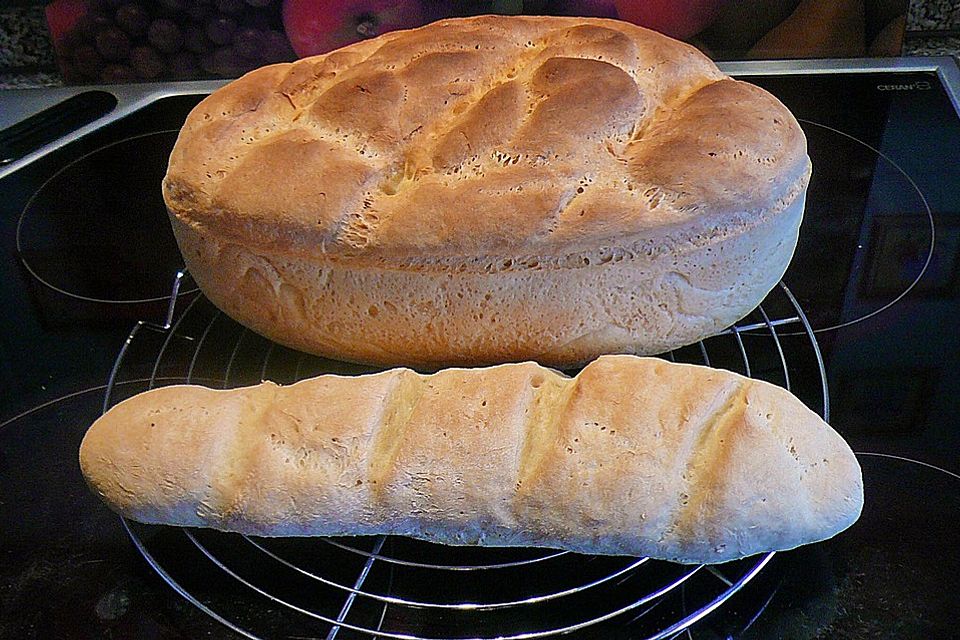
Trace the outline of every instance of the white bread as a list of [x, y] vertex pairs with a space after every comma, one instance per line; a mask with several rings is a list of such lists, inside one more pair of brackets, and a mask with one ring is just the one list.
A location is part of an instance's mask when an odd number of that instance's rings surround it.
[[714, 563], [826, 539], [854, 523], [862, 509], [863, 491], [859, 464], [841, 437], [785, 389], [724, 371], [631, 356], [604, 356], [570, 379], [530, 362], [482, 369], [450, 369], [425, 377], [405, 368], [359, 377], [321, 376], [282, 388], [272, 383], [226, 391], [190, 386], [165, 387], [140, 394], [113, 407], [90, 428], [80, 448], [80, 465], [91, 487], [120, 514], [147, 523], [206, 527], [265, 536], [398, 534], [451, 544], [547, 546], [587, 553], [641, 555], [689, 563]]
[[761, 88], [728, 78], [695, 48], [620, 21], [579, 18], [486, 16], [443, 21], [415, 30], [389, 33], [322, 56], [261, 68], [215, 92], [190, 112], [171, 155], [163, 193], [185, 262], [208, 298], [239, 322], [284, 345], [330, 357], [389, 365], [491, 364], [529, 359], [560, 367], [584, 363], [603, 353], [657, 354], [717, 332], [751, 311], [782, 276], [795, 249], [810, 169], [804, 135], [788, 109]]

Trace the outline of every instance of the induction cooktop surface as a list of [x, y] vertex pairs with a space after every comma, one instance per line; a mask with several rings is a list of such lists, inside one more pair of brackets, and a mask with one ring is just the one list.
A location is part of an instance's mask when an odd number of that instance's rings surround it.
[[[239, 326], [205, 299], [184, 271], [158, 188], [180, 124], [213, 85], [143, 86], [135, 100], [92, 101], [112, 116], [73, 123], [70, 133], [36, 120], [0, 140], [12, 154], [0, 180], [0, 543], [0, 638], [133, 638], [531, 638], [567, 633], [584, 638], [954, 638], [954, 615], [960, 601], [960, 415], [954, 408], [960, 389], [960, 281], [960, 124], [949, 80], [958, 76], [952, 61], [938, 59], [891, 64], [809, 63], [739, 64], [727, 70], [774, 93], [795, 113], [806, 134], [814, 168], [797, 253], [782, 282], [753, 314], [717, 336], [661, 357], [722, 367], [788, 387], [847, 438], [863, 466], [866, 503], [860, 522], [828, 542], [712, 567], [688, 567], [638, 558], [602, 558], [550, 551], [448, 548], [399, 538], [272, 540], [124, 523], [89, 493], [78, 470], [77, 450], [84, 431], [105, 408], [148, 387], [186, 381], [225, 388], [268, 379], [286, 383], [322, 372], [359, 373], [373, 370], [290, 351]], [[26, 148], [22, 139], [35, 131], [58, 134], [39, 151]]]

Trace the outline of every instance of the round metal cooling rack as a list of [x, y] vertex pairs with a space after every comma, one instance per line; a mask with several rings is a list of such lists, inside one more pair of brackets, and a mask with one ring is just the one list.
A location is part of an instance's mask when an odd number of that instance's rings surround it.
[[[546, 549], [453, 547], [397, 537], [313, 538], [263, 539], [199, 529], [152, 526], [123, 521], [132, 541], [153, 569], [179, 594], [217, 621], [246, 638], [393, 638], [405, 640], [474, 639], [522, 640], [588, 631], [593, 638], [600, 628], [627, 630], [631, 638], [670, 639], [680, 634], [721, 607], [772, 560], [773, 552], [721, 565], [691, 566], [640, 558], [591, 556]], [[181, 381], [230, 388], [270, 379], [282, 384], [323, 373], [358, 374], [377, 369], [313, 357], [275, 344], [236, 324], [199, 293], [177, 314], [177, 293], [187, 275], [178, 273], [166, 318], [157, 323], [142, 321], [133, 327], [117, 358], [107, 386], [103, 410], [143, 389]], [[724, 368], [785, 386], [829, 420], [829, 397], [823, 362], [812, 328], [790, 290], [782, 282], [752, 314], [737, 325], [699, 343], [663, 355], [666, 359]], [[118, 383], [143, 376], [145, 368], [149, 374], [141, 387]]]

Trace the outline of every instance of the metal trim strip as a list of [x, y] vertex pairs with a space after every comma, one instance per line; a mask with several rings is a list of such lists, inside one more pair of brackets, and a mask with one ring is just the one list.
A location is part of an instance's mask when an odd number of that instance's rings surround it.
[[[211, 92], [229, 82], [224, 80], [171, 83], [146, 83], [130, 85], [94, 85], [53, 89], [8, 90], [0, 93], [0, 113], [14, 114], [24, 118], [74, 95], [87, 91], [98, 90], [111, 93], [118, 99], [117, 107], [106, 115], [0, 169], [0, 179], [38, 159], [72, 142], [130, 114], [164, 97]], [[960, 69], [951, 56], [931, 56], [906, 58], [733, 61], [717, 63], [720, 69], [731, 76], [746, 75], [775, 75], [833, 73], [869, 73], [931, 71], [937, 73], [960, 118]], [[0, 125], [8, 126], [14, 123], [0, 115]]]

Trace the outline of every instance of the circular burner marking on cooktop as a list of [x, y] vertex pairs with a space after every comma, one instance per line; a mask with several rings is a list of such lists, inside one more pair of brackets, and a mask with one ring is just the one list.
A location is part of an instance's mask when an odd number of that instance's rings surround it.
[[781, 554], [767, 578], [777, 585], [777, 594], [756, 622], [749, 638], [789, 637], [801, 639], [828, 638], [956, 638], [955, 612], [960, 601], [960, 533], [956, 525], [960, 510], [960, 474], [928, 462], [890, 453], [856, 451], [863, 472], [865, 499], [861, 518], [847, 530], [822, 543]]
[[98, 303], [149, 303], [169, 298], [171, 281], [183, 262], [169, 223], [161, 192], [161, 185], [170, 152], [177, 138], [178, 129], [152, 132], [124, 139], [99, 148], [67, 164], [48, 179], [27, 202], [18, 222], [16, 234], [16, 247], [25, 269], [44, 286], [71, 298]]
[[[798, 117], [806, 133], [814, 166], [796, 253], [784, 279], [803, 305], [816, 332], [825, 332], [861, 322], [891, 308], [917, 286], [933, 259], [935, 243], [934, 218], [926, 198], [913, 178], [888, 156], [874, 146], [838, 129]], [[889, 227], [909, 241], [911, 256], [898, 266], [889, 263], [896, 238], [884, 244], [884, 233]], [[905, 200], [895, 213], [874, 211], [878, 206], [868, 207], [868, 199], [882, 199], [884, 193], [894, 193]], [[864, 241], [861, 228], [867, 221], [868, 213], [873, 227]], [[883, 180], [896, 182], [877, 182], [878, 173]], [[870, 193], [881, 188], [883, 193]]]

